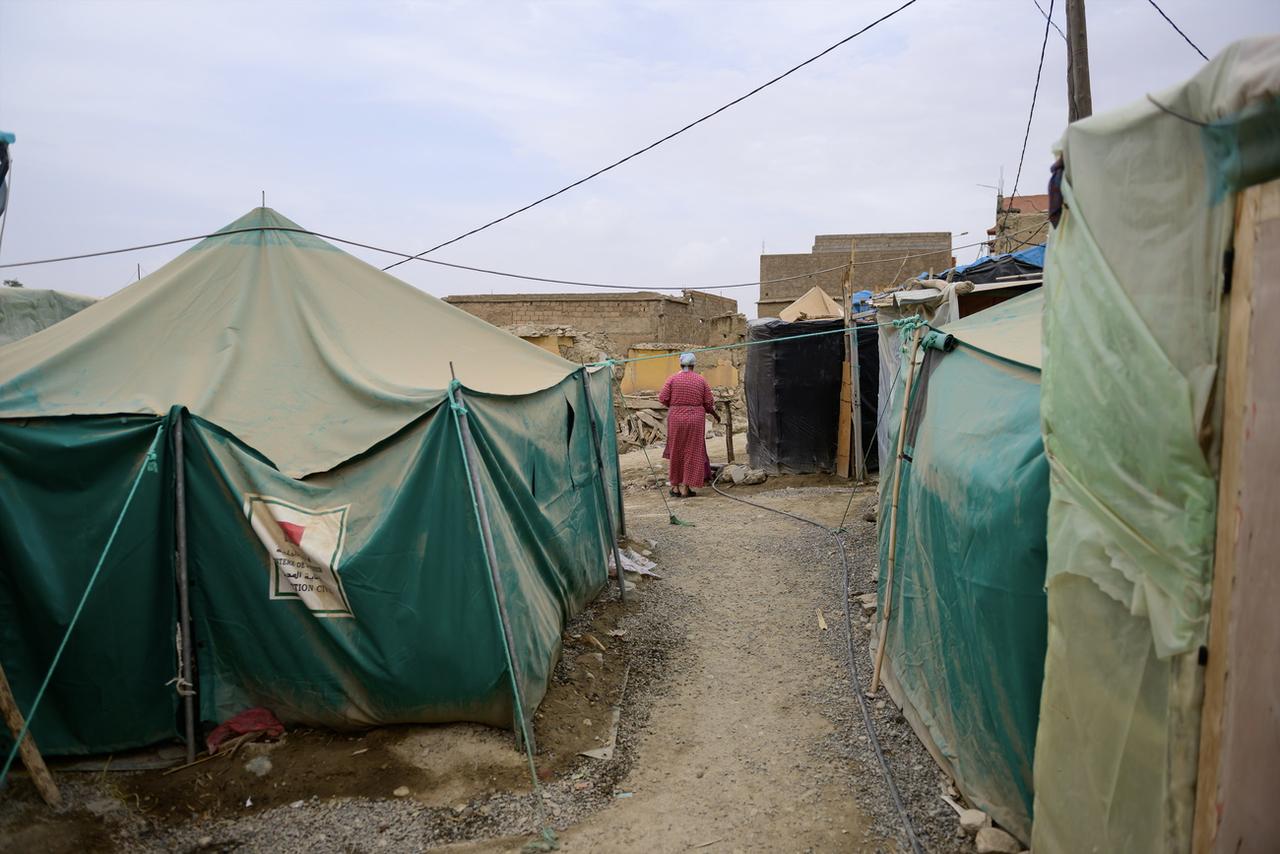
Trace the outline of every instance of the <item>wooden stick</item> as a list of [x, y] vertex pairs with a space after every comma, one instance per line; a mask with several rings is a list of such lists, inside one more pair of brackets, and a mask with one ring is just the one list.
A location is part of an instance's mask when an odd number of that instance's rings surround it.
[[881, 672], [887, 641], [887, 631], [892, 603], [892, 591], [895, 570], [901, 471], [911, 392], [915, 373], [915, 362], [924, 326], [916, 328], [909, 359], [908, 372], [905, 379], [902, 411], [897, 442], [890, 519], [889, 543], [887, 553], [887, 568], [879, 635], [870, 694], [878, 693]]
[[726, 458], [729, 465], [735, 462], [734, 450], [734, 435], [732, 409], [732, 405], [731, 401], [725, 400], [725, 407]]
[[[48, 806], [58, 809], [62, 804], [61, 795], [36, 746], [33, 735], [28, 731], [19, 748], [20, 757], [41, 797]], [[2, 666], [0, 666], [0, 711], [4, 717], [12, 738], [16, 740], [24, 727], [24, 720], [13, 695]]]

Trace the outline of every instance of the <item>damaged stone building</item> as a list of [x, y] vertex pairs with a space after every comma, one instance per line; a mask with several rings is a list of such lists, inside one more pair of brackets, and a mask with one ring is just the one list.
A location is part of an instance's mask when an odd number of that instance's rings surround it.
[[761, 285], [757, 311], [759, 317], [776, 317], [779, 311], [816, 285], [839, 303], [842, 299], [845, 266], [853, 249], [855, 264], [853, 270], [852, 291], [868, 290], [881, 291], [923, 271], [947, 269], [955, 263], [951, 253], [951, 234], [947, 232], [911, 232], [905, 233], [833, 234], [816, 236], [810, 253], [764, 254], [760, 255], [760, 281], [765, 282], [781, 279], [789, 280]]
[[1049, 196], [1045, 194], [997, 197], [996, 223], [986, 231], [990, 238], [987, 248], [992, 255], [1016, 252], [1027, 247], [1047, 243], [1049, 227]]
[[[735, 300], [696, 290], [685, 290], [678, 296], [647, 291], [611, 293], [457, 295], [445, 298], [448, 303], [574, 361], [589, 362], [608, 357], [621, 358], [679, 353], [683, 349], [738, 343], [745, 340], [746, 321]], [[670, 373], [678, 369], [678, 355], [628, 364], [622, 382], [625, 393], [655, 391]], [[713, 386], [737, 389], [743, 360], [742, 350], [731, 350], [700, 356], [699, 369]]]

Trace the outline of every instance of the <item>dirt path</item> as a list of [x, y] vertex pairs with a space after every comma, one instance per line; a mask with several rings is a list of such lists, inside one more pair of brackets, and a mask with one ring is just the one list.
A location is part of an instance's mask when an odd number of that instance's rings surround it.
[[[885, 846], [872, 837], [853, 797], [859, 770], [838, 746], [842, 736], [811, 697], [815, 687], [845, 680], [843, 668], [825, 651], [817, 614], [827, 570], [796, 559], [793, 544], [801, 532], [794, 522], [719, 497], [707, 490], [703, 496], [674, 504], [677, 515], [698, 527], [670, 526], [659, 496], [652, 490], [632, 498], [628, 520], [633, 535], [655, 540], [663, 557], [664, 582], [689, 602], [684, 618], [687, 641], [671, 663], [671, 687], [652, 712], [637, 746], [632, 773], [618, 784], [631, 794], [561, 835], [564, 851], [673, 851], [684, 850], [873, 851]], [[847, 496], [829, 494], [813, 498], [801, 512], [836, 522]], [[839, 614], [826, 614], [832, 632], [840, 631]]]

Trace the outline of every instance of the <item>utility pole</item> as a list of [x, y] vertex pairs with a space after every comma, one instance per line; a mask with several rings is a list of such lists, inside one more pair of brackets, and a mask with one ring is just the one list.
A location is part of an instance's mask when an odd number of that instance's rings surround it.
[[1067, 74], [1068, 78], [1069, 122], [1089, 117], [1092, 113], [1092, 106], [1087, 39], [1085, 5], [1084, 0], [1066, 0], [1068, 53]]

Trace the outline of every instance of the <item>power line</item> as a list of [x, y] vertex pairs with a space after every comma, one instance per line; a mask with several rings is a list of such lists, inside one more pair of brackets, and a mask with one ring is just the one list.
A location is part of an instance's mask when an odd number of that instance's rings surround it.
[[400, 260], [382, 269], [389, 270], [409, 260], [415, 259], [487, 229], [571, 190], [653, 149], [736, 105], [828, 54], [913, 5], [919, 0], [908, 0], [900, 6], [846, 37], [757, 87], [659, 139], [559, 189], [493, 220], [440, 243], [415, 255]]
[[[0, 269], [48, 264], [101, 257], [163, 247], [213, 238], [253, 232], [279, 232], [300, 234], [372, 251], [399, 257], [405, 261], [414, 260], [448, 268], [527, 281], [575, 286], [627, 290], [709, 290], [750, 287], [796, 280], [845, 269], [850, 266], [850, 261], [836, 266], [798, 275], [759, 281], [724, 284], [698, 285], [640, 285], [582, 281], [529, 275], [437, 260], [301, 228], [274, 226], [257, 226], [222, 231], [206, 234], [113, 249], [27, 261], [0, 264]], [[889, 258], [852, 262], [853, 266], [888, 263], [936, 255], [939, 250]], [[981, 245], [985, 240], [950, 247], [950, 251]], [[1033, 230], [1029, 227], [1009, 235], [1013, 236]]]
[[[1021, 174], [1023, 168], [1030, 130], [1032, 125], [1041, 77], [1054, 6], [1054, 0], [1050, 0], [1049, 9], [1045, 16], [1046, 21], [1029, 114], [1024, 135], [1018, 166], [1008, 208], [1012, 208], [1012, 200], [1016, 197]], [[1004, 210], [1004, 205], [1002, 200], [1002, 211], [1003, 217], [999, 231], [1003, 232], [1003, 225], [1007, 222], [1008, 214]]]
[[1161, 8], [1154, 0], [1147, 0], [1150, 4], [1179, 35], [1207, 62], [1209, 58], [1178, 26]]
[[1052, 24], [1054, 28], [1063, 39], [1067, 43], [1067, 38], [1065, 32], [1054, 22], [1052, 20], [1049, 14], [1043, 8], [1038, 0], [1032, 0], [1036, 7], [1046, 19]]

